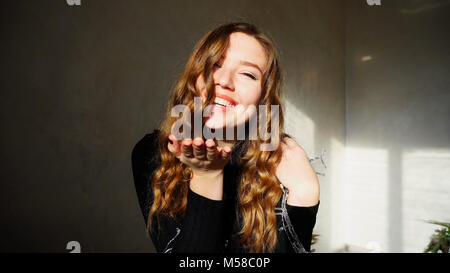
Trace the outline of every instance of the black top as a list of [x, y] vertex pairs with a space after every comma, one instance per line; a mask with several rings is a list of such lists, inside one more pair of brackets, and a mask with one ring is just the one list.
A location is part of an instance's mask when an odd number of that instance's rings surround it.
[[[234, 235], [239, 229], [239, 211], [236, 204], [238, 200], [237, 195], [237, 186], [240, 179], [241, 167], [238, 159], [246, 149], [239, 144], [244, 142], [238, 142], [233, 148], [231, 157], [224, 169], [224, 191], [223, 200], [217, 201], [202, 196], [189, 189], [185, 215], [176, 219], [160, 214], [160, 230], [156, 224], [156, 218], [152, 219], [153, 226], [150, 236], [158, 252], [181, 252], [185, 253], [198, 252], [208, 253], [217, 252], [244, 252]], [[282, 197], [275, 210], [277, 217], [278, 237], [274, 252], [310, 252], [312, 232], [316, 220], [316, 216], [320, 202], [316, 206], [306, 207], [291, 206], [286, 203], [287, 193], [286, 188]], [[132, 166], [136, 190], [140, 206], [145, 223], [147, 223], [148, 214], [153, 201], [153, 193], [150, 184], [154, 173], [161, 163], [158, 141], [159, 130], [155, 130], [153, 133], [145, 135], [135, 146], [132, 152]]]

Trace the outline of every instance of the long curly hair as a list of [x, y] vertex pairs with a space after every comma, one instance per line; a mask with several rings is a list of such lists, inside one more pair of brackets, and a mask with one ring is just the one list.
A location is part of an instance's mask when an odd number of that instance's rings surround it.
[[[267, 113], [266, 128], [270, 128], [272, 114], [271, 105], [279, 105], [278, 126], [279, 133], [275, 143], [282, 141], [284, 120], [283, 115], [283, 108], [281, 103], [282, 75], [276, 50], [271, 40], [252, 24], [239, 22], [221, 25], [208, 33], [198, 42], [189, 58], [180, 78], [175, 85], [167, 107], [166, 116], [160, 126], [159, 145], [161, 156], [161, 165], [156, 171], [151, 182], [154, 195], [154, 201], [150, 210], [148, 220], [148, 228], [152, 228], [152, 219], [155, 215], [159, 226], [160, 215], [164, 214], [175, 218], [185, 212], [190, 179], [192, 175], [192, 170], [173, 155], [168, 149], [168, 137], [171, 133], [171, 128], [177, 118], [171, 116], [171, 108], [180, 104], [188, 106], [192, 114], [194, 107], [194, 97], [200, 97], [200, 91], [196, 87], [196, 78], [202, 74], [207, 92], [207, 97], [204, 105], [212, 104], [215, 94], [215, 86], [212, 75], [214, 65], [225, 52], [228, 46], [230, 33], [242, 32], [255, 38], [264, 47], [267, 63], [261, 83], [262, 93], [258, 105], [267, 105]], [[250, 252], [272, 252], [277, 242], [277, 228], [275, 208], [283, 193], [280, 183], [276, 177], [276, 168], [281, 160], [282, 153], [280, 144], [274, 151], [264, 151], [260, 149], [262, 144], [267, 144], [271, 140], [263, 140], [259, 137], [255, 140], [248, 140], [248, 133], [245, 141], [246, 153], [241, 159], [242, 173], [238, 191], [241, 226], [238, 235], [239, 240], [245, 251]]]

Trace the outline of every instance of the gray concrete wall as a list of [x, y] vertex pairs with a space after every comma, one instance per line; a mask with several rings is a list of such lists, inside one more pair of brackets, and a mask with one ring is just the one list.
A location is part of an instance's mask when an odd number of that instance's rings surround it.
[[339, 240], [333, 227], [344, 208], [332, 205], [340, 195], [332, 192], [340, 188], [337, 178], [341, 169], [345, 139], [344, 62], [344, 4], [340, 1], [233, 1], [143, 1], [81, 0], [81, 6], [68, 6], [64, 0], [44, 1], [12, 1], [2, 2], [1, 16], [1, 101], [1, 204], [0, 251], [29, 251], [64, 252], [68, 241], [79, 241], [83, 252], [146, 252], [155, 250], [145, 232], [132, 180], [130, 156], [132, 147], [146, 132], [151, 132], [162, 116], [169, 90], [197, 41], [208, 31], [219, 24], [235, 20], [245, 20], [255, 23], [273, 37], [281, 52], [281, 61], [286, 74], [287, 128], [312, 158], [327, 149], [326, 177], [321, 177], [321, 205], [315, 232], [322, 235], [316, 251], [328, 251]]
[[[321, 201], [316, 226], [314, 232], [319, 234], [319, 242], [311, 247], [318, 252], [328, 252], [342, 246], [341, 235], [343, 226], [340, 220], [344, 213], [344, 206], [338, 206], [342, 201], [342, 174], [341, 170], [345, 167], [342, 159], [345, 155], [345, 65], [344, 46], [345, 42], [344, 15], [344, 1], [296, 1], [297, 7], [286, 6], [277, 17], [290, 19], [281, 21], [281, 25], [292, 26], [281, 32], [277, 31], [274, 33], [282, 51], [286, 77], [285, 99], [286, 107], [286, 129], [305, 150], [310, 158], [315, 158], [323, 155], [325, 166], [317, 159], [311, 163], [316, 171], [325, 174], [319, 176], [321, 191], [320, 197]], [[300, 11], [291, 17], [287, 16], [292, 9]]]
[[367, 247], [389, 252], [421, 252], [425, 248], [434, 229], [438, 227], [423, 222], [429, 219], [450, 222], [450, 193], [449, 188], [450, 166], [450, 104], [450, 59], [448, 27], [450, 23], [450, 1], [438, 0], [408, 0], [382, 1], [381, 6], [369, 6], [355, 0], [348, 0], [346, 10], [346, 64], [347, 144], [346, 211], [345, 241], [352, 246]]

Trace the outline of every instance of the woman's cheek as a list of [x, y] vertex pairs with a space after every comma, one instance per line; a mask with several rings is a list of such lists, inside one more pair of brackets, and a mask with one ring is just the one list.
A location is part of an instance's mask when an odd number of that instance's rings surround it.
[[261, 94], [261, 90], [259, 87], [251, 86], [246, 89], [247, 91], [245, 95], [244, 93], [241, 97], [245, 98], [243, 102], [248, 106], [249, 105], [256, 105], [258, 102], [260, 98]]

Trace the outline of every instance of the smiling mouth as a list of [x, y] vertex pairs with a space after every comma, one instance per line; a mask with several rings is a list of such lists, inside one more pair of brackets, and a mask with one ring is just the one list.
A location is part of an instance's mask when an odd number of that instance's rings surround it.
[[215, 97], [214, 102], [216, 104], [220, 106], [227, 107], [234, 107], [235, 105], [231, 102], [225, 99], [217, 97]]

